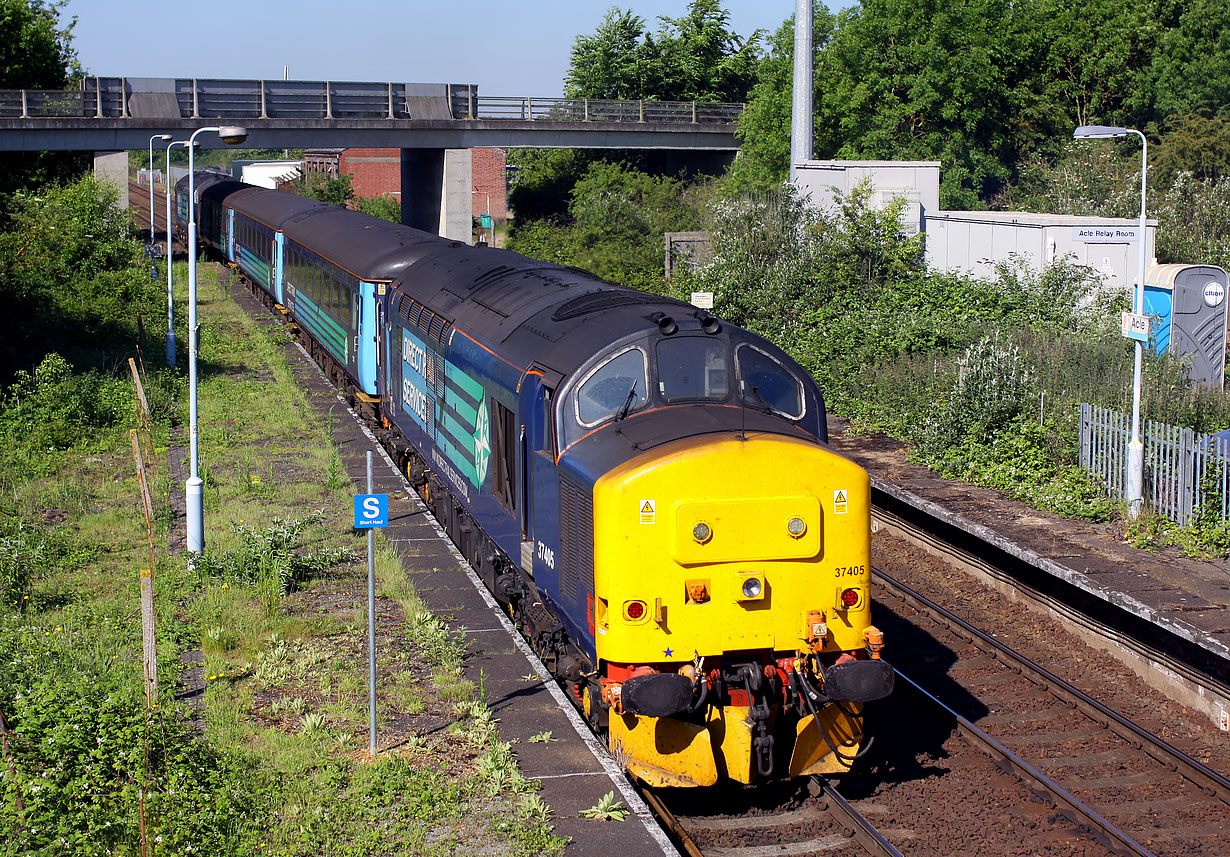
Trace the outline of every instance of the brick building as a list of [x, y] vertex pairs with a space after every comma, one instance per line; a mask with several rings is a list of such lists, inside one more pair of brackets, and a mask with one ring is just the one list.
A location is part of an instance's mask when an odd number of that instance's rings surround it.
[[[310, 149], [305, 151], [304, 168], [305, 172], [321, 171], [333, 176], [347, 174], [352, 177], [351, 187], [356, 196], [372, 197], [391, 196], [401, 199], [401, 151], [396, 148], [349, 148], [345, 149]], [[494, 148], [476, 148], [471, 150], [472, 160], [472, 178], [471, 211], [474, 218], [489, 212], [497, 224], [508, 220], [506, 162], [505, 150]]]
[[490, 213], [495, 223], [504, 223], [508, 221], [506, 155], [504, 150], [496, 148], [476, 148], [471, 150], [472, 156], [472, 213], [475, 218], [484, 213]]

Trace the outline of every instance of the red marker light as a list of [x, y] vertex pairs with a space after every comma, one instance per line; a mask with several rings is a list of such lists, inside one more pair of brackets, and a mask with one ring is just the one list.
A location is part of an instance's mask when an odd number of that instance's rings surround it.
[[626, 604], [625, 613], [628, 619], [635, 621], [639, 621], [645, 614], [646, 607], [644, 603], [640, 601], [631, 601]]
[[847, 609], [856, 607], [861, 601], [860, 592], [856, 589], [845, 589], [841, 595], [841, 604]]

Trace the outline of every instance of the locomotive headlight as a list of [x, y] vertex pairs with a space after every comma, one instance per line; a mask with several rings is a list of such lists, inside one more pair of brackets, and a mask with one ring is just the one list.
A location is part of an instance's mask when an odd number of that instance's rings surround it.
[[739, 572], [736, 581], [736, 601], [742, 602], [763, 600], [766, 595], [766, 582], [764, 576], [758, 572]]
[[806, 521], [799, 517], [792, 517], [788, 522], [787, 527], [788, 533], [794, 538], [800, 538], [806, 533], [807, 529]]
[[710, 540], [712, 536], [712, 531], [710, 527], [706, 522], [701, 521], [695, 523], [692, 530], [692, 535], [695, 541], [700, 544], [704, 544]]

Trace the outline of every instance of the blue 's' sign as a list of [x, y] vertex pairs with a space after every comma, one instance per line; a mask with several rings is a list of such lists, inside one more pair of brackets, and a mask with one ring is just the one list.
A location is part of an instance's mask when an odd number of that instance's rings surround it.
[[388, 527], [388, 494], [383, 494], [354, 495], [354, 528]]

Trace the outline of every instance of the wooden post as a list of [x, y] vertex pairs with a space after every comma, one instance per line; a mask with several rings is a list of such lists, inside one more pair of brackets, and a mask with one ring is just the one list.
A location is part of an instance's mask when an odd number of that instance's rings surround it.
[[153, 583], [152, 569], [142, 569], [140, 575], [140, 593], [142, 628], [144, 683], [146, 692], [147, 709], [151, 709], [155, 706], [158, 688], [157, 673], [155, 623]]

